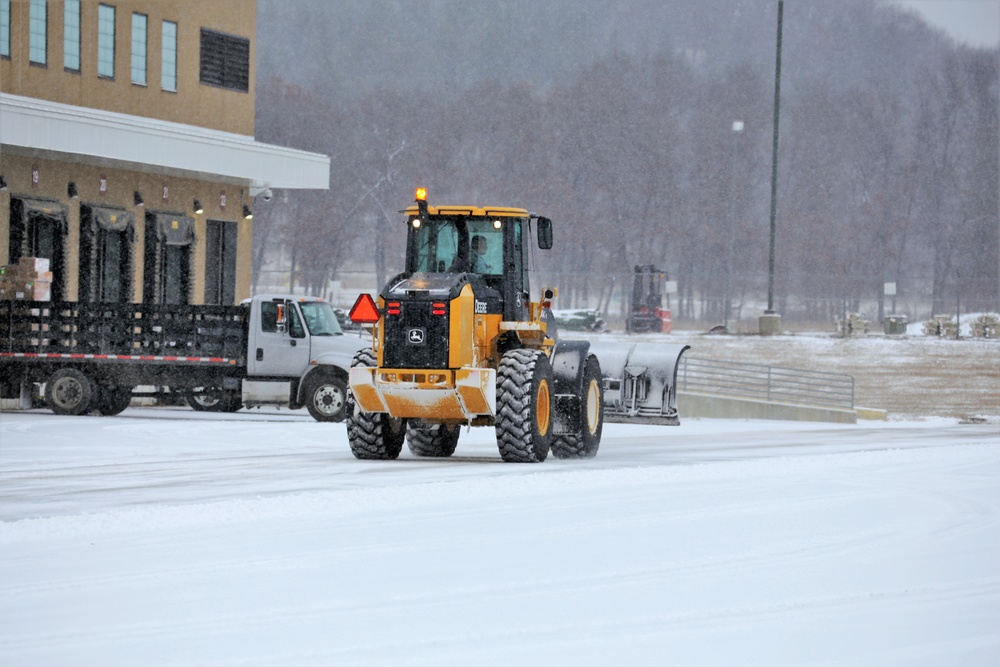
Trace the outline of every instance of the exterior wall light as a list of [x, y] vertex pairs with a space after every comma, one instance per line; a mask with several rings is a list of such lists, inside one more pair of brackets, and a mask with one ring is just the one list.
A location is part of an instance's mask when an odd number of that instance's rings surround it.
[[199, 200], [195, 199], [193, 203], [193, 209], [195, 214], [200, 214], [204, 213], [203, 206]]
[[144, 206], [144, 199], [139, 191], [134, 191], [133, 196], [134, 205], [137, 207], [141, 207]]
[[67, 189], [67, 193], [69, 198], [74, 199], [78, 199], [79, 195], [77, 186], [75, 182], [68, 182]]
[[248, 220], [252, 220], [253, 216], [251, 209], [248, 206], [244, 204], [243, 207], [243, 217]]

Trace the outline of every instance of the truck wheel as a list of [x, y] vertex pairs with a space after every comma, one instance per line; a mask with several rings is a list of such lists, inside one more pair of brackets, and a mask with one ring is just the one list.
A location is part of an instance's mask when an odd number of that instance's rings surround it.
[[[384, 413], [366, 413], [357, 408], [352, 392], [348, 389], [346, 406], [347, 418], [347, 432], [352, 454], [359, 459], [372, 459], [387, 460], [396, 459], [401, 451], [406, 432], [406, 425], [404, 419], [394, 418]], [[370, 349], [357, 351], [352, 362], [352, 367], [361, 366], [371, 367], [376, 365], [376, 358]]]
[[551, 448], [553, 455], [560, 459], [577, 458], [593, 458], [598, 452], [603, 424], [603, 397], [602, 376], [598, 360], [591, 354], [585, 364], [581, 392], [581, 408], [579, 417], [578, 432], [554, 436]]
[[307, 378], [303, 393], [305, 404], [310, 414], [316, 421], [327, 422], [338, 422], [344, 420], [346, 413], [347, 384], [341, 379], [331, 375], [324, 374]]
[[220, 393], [216, 390], [199, 387], [192, 390], [194, 393], [188, 396], [186, 401], [190, 407], [196, 411], [220, 411], [222, 400]]
[[240, 392], [225, 391], [214, 388], [197, 387], [193, 389], [193, 393], [187, 397], [186, 401], [190, 407], [197, 411], [220, 412], [235, 412], [242, 408], [242, 397]]
[[95, 402], [97, 414], [104, 416], [113, 416], [121, 413], [129, 406], [132, 398], [132, 387], [126, 386], [99, 386]]
[[513, 349], [504, 354], [500, 364], [497, 381], [497, 407], [496, 430], [498, 445], [502, 459], [508, 462], [542, 462], [547, 457], [552, 439], [551, 416], [552, 371], [547, 357], [540, 350], [522, 349]]
[[446, 424], [421, 424], [407, 423], [406, 438], [409, 449], [414, 455], [424, 457], [450, 457], [455, 451], [460, 434], [461, 426], [457, 424], [452, 425]]
[[46, 382], [45, 397], [47, 404], [54, 413], [60, 415], [82, 415], [91, 409], [92, 398], [95, 392], [94, 385], [88, 376], [75, 369], [61, 369], [52, 374]]

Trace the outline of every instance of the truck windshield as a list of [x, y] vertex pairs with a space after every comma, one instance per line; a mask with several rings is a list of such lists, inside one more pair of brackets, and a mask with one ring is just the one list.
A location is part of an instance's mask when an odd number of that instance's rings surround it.
[[299, 305], [304, 319], [311, 335], [316, 336], [325, 336], [342, 335], [343, 333], [335, 314], [330, 304], [324, 301], [301, 301]]

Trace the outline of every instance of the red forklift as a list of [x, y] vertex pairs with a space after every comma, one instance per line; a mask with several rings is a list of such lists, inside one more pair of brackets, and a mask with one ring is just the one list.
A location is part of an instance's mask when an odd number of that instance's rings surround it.
[[632, 290], [628, 315], [626, 321], [626, 331], [630, 333], [655, 332], [668, 333], [672, 331], [671, 310], [662, 308], [667, 274], [651, 265], [636, 265], [634, 269]]

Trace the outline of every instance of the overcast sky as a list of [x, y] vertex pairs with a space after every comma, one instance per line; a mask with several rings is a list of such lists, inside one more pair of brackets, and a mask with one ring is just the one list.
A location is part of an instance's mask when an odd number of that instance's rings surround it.
[[976, 47], [997, 47], [1000, 43], [1000, 0], [890, 0], [896, 4], [912, 8], [921, 14], [931, 24], [942, 28], [957, 40]]

